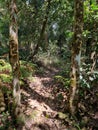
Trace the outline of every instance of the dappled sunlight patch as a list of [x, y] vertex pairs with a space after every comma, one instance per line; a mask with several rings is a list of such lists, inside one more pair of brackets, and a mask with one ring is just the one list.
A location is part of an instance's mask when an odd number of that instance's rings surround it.
[[50, 108], [52, 107], [49, 107], [49, 105], [47, 105], [44, 101], [40, 102], [37, 100], [35, 99], [31, 100], [33, 99], [28, 99], [28, 103], [31, 108], [34, 109], [35, 109], [41, 112], [42, 114], [43, 111], [52, 112], [54, 111]]
[[[64, 88], [65, 83], [65, 81], [68, 86], [69, 82], [66, 81], [70, 79], [66, 76], [66, 78], [64, 77], [66, 73], [66, 71], [64, 71], [64, 75], [60, 73], [61, 67], [59, 68], [54, 66], [54, 67], [45, 66], [42, 64], [38, 67], [37, 71], [39, 71], [33, 75], [23, 79], [24, 80], [24, 84], [22, 88], [22, 103], [24, 106], [24, 113], [26, 117], [25, 126], [25, 128], [32, 130], [43, 128], [45, 128], [47, 127], [43, 125], [48, 123], [49, 129], [53, 130], [56, 129], [56, 130], [59, 129], [66, 130], [67, 128], [66, 126], [70, 124], [69, 117], [64, 113], [68, 108], [66, 104], [68, 99], [68, 89]], [[58, 80], [58, 82], [55, 82], [54, 78], [56, 75], [56, 80]], [[59, 81], [60, 83], [60, 84], [58, 83]], [[40, 69], [41, 66], [41, 71]], [[63, 67], [63, 69], [62, 72], [64, 69]], [[26, 66], [25, 64], [24, 66]], [[60, 78], [60, 82], [59, 80]], [[61, 83], [62, 82], [64, 83]], [[68, 127], [69, 129], [69, 126]]]
[[0, 71], [6, 71], [11, 72], [11, 65], [6, 61], [2, 59], [0, 59]]
[[1, 66], [5, 66], [6, 64], [5, 60], [4, 59], [0, 59], [0, 64]]
[[0, 79], [3, 81], [1, 82], [5, 82], [10, 83], [12, 80], [12, 76], [5, 74], [0, 74]]
[[24, 96], [29, 97], [31, 95], [29, 94], [25, 91], [22, 90], [21, 92], [23, 97], [21, 98], [24, 98]]
[[[47, 97], [45, 98], [50, 97], [52, 98], [51, 93], [51, 89], [48, 88], [47, 83], [47, 82], [51, 82], [50, 79], [49, 77], [48, 79], [48, 77], [44, 79], [45, 78], [40, 78], [35, 76], [35, 77], [32, 78], [34, 79], [33, 82], [30, 83], [30, 88], [34, 91], [42, 96]], [[49, 92], [50, 92], [50, 93], [49, 94]]]
[[[53, 49], [53, 52], [47, 52], [41, 53], [40, 51], [37, 55], [37, 61], [39, 61], [43, 63], [44, 65], [48, 67], [51, 66], [59, 67], [59, 65], [63, 63], [63, 61], [59, 56], [57, 53], [57, 50], [54, 51]], [[56, 49], [56, 48], [55, 47], [55, 49]], [[51, 50], [50, 49], [50, 51], [51, 51]]]

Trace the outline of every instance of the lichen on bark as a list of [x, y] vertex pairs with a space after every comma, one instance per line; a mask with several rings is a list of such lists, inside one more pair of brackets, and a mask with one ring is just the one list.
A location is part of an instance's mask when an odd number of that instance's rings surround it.
[[20, 83], [19, 85], [20, 71], [19, 57], [18, 46], [18, 32], [17, 17], [17, 11], [16, 0], [11, 0], [9, 9], [10, 15], [10, 19], [9, 34], [9, 45], [10, 49], [9, 56], [10, 63], [12, 67], [13, 80], [12, 84], [13, 82], [13, 97], [15, 106], [19, 106], [20, 104]]
[[77, 95], [79, 87], [79, 76], [80, 78], [79, 74], [80, 75], [79, 73], [80, 65], [81, 51], [82, 41], [83, 43], [82, 39], [83, 23], [83, 0], [75, 0], [74, 3], [74, 34], [73, 39], [71, 59], [71, 81], [70, 88], [71, 86], [70, 91], [69, 106], [71, 114], [74, 115], [76, 111], [77, 102], [78, 98], [77, 100]]

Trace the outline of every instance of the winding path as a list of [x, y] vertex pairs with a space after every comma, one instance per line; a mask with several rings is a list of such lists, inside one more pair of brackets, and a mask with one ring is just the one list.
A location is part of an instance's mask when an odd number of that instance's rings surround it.
[[55, 95], [53, 94], [54, 84], [54, 80], [53, 82], [54, 77], [58, 72], [60, 70], [53, 68], [47, 68], [49, 69], [43, 68], [43, 73], [34, 75], [33, 80], [34, 81], [27, 81], [27, 82], [22, 91], [22, 102], [24, 105], [24, 109], [23, 111], [26, 116], [25, 125], [23, 128], [23, 130], [68, 130], [65, 125], [62, 124], [62, 121], [57, 118], [58, 111], [57, 109], [58, 103], [56, 98], [55, 100]]

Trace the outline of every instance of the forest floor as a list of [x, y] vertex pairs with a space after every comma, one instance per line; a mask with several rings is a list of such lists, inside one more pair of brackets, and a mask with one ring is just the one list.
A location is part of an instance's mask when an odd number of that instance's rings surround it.
[[[62, 91], [57, 92], [58, 90], [58, 89], [54, 81], [54, 77], [59, 73], [60, 69], [61, 68], [55, 67], [50, 67], [42, 66], [41, 69], [42, 69], [42, 73], [37, 73], [32, 77], [33, 81], [25, 81], [25, 86], [22, 87], [22, 104], [24, 104], [23, 111], [25, 115], [26, 118], [25, 123], [23, 127], [23, 130], [69, 130], [70, 128], [67, 121], [67, 116], [69, 116], [65, 114], [60, 110], [64, 109], [64, 103], [66, 99], [67, 101], [67, 95]], [[60, 95], [64, 93], [64, 96]], [[66, 117], [66, 122], [65, 120]], [[63, 122], [65, 121], [66, 123]], [[74, 130], [74, 128], [72, 129]]]
[[[9, 104], [11, 98], [10, 97], [12, 92], [11, 89], [12, 83], [11, 85], [12, 79], [11, 67], [10, 64], [5, 60], [1, 59], [0, 62], [0, 80], [2, 84], [1, 86], [3, 91], [7, 96], [8, 97], [4, 96], [5, 100], [2, 100], [3, 102], [5, 101], [5, 106], [4, 104], [3, 108], [6, 106], [6, 108], [4, 112], [0, 113], [0, 130], [98, 130], [98, 82], [97, 78], [92, 82], [91, 83], [91, 88], [86, 88], [86, 87], [82, 85], [81, 90], [80, 88], [78, 107], [78, 112], [76, 116], [72, 117], [69, 112], [68, 105], [69, 90], [70, 84], [70, 79], [69, 75], [70, 67], [69, 62], [67, 63], [61, 62], [61, 60], [55, 64], [46, 64], [43, 62], [38, 62], [34, 64], [35, 63], [25, 61], [21, 61], [21, 85], [21, 110], [19, 114], [17, 119], [17, 123], [13, 121], [15, 120], [10, 114], [10, 109], [7, 105]], [[2, 105], [1, 101], [0, 105]]]
[[[81, 88], [81, 92], [84, 94], [84, 98], [83, 96], [81, 97], [80, 98], [78, 105], [79, 106], [78, 110], [78, 114], [76, 118], [71, 117], [70, 113], [69, 115], [68, 105], [69, 89], [65, 88], [67, 87], [64, 88], [64, 84], [57, 82], [57, 78], [55, 82], [55, 78], [56, 76], [59, 78], [61, 72], [64, 71], [64, 67], [65, 63], [64, 63], [61, 65], [56, 66], [54, 65], [44, 65], [43, 63], [41, 64], [40, 64], [37, 72], [33, 75], [32, 76], [30, 80], [24, 80], [25, 84], [26, 85], [22, 87], [22, 103], [24, 107], [23, 113], [25, 114], [25, 122], [23, 128], [23, 130], [97, 130], [98, 128], [98, 123], [97, 100], [97, 90], [98, 90], [96, 84], [95, 85], [96, 87], [90, 90], [88, 89], [83, 90], [83, 92]], [[67, 62], [66, 64], [66, 69], [67, 67]], [[62, 80], [62, 79], [63, 78], [59, 79]], [[93, 107], [96, 106], [95, 108]], [[63, 67], [63, 71], [62, 69]]]

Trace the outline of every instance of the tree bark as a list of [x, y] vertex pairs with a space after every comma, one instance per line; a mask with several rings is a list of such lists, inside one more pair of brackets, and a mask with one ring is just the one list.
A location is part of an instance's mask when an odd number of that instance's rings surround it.
[[90, 57], [91, 55], [90, 60], [91, 64], [92, 62], [91, 67], [91, 73], [93, 73], [96, 68], [97, 64], [97, 35], [96, 34], [98, 33], [97, 28], [98, 23], [95, 19], [93, 26], [93, 31], [92, 36], [93, 38], [92, 39], [91, 52]]
[[9, 45], [10, 49], [9, 56], [10, 63], [12, 67], [13, 79], [13, 96], [15, 105], [18, 106], [20, 105], [20, 86], [19, 82], [20, 72], [19, 55], [18, 48], [18, 32], [17, 17], [17, 11], [16, 0], [11, 0], [10, 7], [10, 18], [9, 33]]
[[5, 106], [4, 95], [2, 89], [3, 85], [0, 79], [0, 113], [4, 112], [5, 110]]
[[75, 0], [74, 5], [74, 19], [75, 17], [74, 26], [74, 33], [72, 47], [71, 65], [71, 78], [70, 91], [69, 106], [71, 114], [74, 115], [76, 112], [77, 101], [78, 99], [77, 100], [79, 85], [80, 70], [80, 66], [81, 50], [81, 46], [83, 41], [82, 40], [83, 23], [83, 0]]
[[38, 42], [34, 49], [34, 51], [32, 55], [33, 58], [37, 53], [41, 44], [45, 31], [48, 19], [49, 10], [50, 8], [50, 4], [51, 0], [46, 1], [48, 2], [46, 10], [46, 14], [44, 19], [43, 22], [41, 30], [39, 40], [38, 38]]
[[89, 68], [91, 71], [91, 73], [95, 72], [93, 71], [96, 70], [97, 64], [97, 45], [98, 47], [97, 42], [97, 36], [98, 32], [97, 27], [98, 23], [95, 19], [94, 21], [94, 24], [92, 26], [92, 30], [90, 30], [91, 32], [90, 36], [91, 34], [91, 38], [88, 38], [86, 44], [86, 53], [85, 54], [87, 58], [85, 59], [85, 63], [89, 64], [88, 63], [90, 64], [90, 68]]

